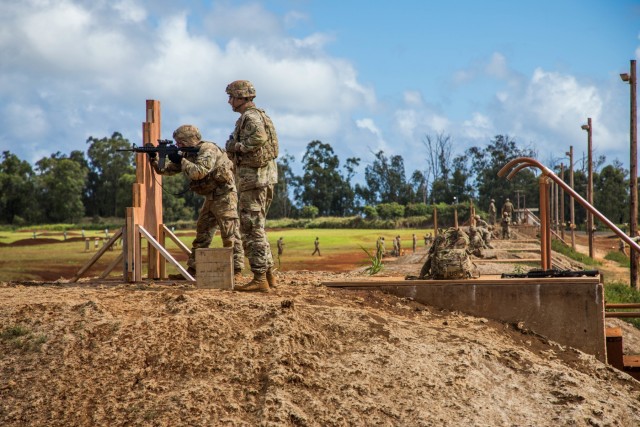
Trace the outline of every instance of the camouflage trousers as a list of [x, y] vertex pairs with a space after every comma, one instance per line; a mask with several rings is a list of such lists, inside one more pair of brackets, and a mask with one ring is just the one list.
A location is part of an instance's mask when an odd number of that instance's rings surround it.
[[244, 266], [244, 253], [240, 236], [239, 227], [239, 220], [237, 217], [237, 194], [234, 190], [225, 194], [214, 196], [205, 200], [200, 211], [196, 226], [196, 237], [192, 243], [192, 252], [187, 261], [187, 266], [197, 269], [195, 259], [195, 253], [197, 248], [208, 248], [210, 245], [217, 229], [219, 229], [224, 248], [233, 247], [233, 258], [234, 270], [242, 270]]
[[249, 261], [250, 266], [252, 273], [265, 273], [268, 269], [274, 265], [273, 257], [266, 233], [265, 229], [266, 215], [273, 199], [273, 185], [242, 191], [241, 190], [239, 200], [240, 222], [240, 233], [245, 254]]

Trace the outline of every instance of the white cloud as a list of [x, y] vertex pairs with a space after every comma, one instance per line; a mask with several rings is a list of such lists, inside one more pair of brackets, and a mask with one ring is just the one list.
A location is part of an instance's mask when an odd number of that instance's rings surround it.
[[129, 21], [135, 23], [139, 23], [143, 21], [147, 18], [147, 13], [145, 9], [132, 0], [121, 0], [114, 2], [113, 7], [120, 15], [125, 21]]
[[487, 75], [500, 79], [505, 79], [509, 77], [510, 73], [507, 64], [506, 58], [502, 54], [498, 53], [494, 53], [491, 57], [489, 63], [485, 66], [485, 71]]
[[423, 106], [424, 102], [421, 93], [417, 91], [405, 91], [403, 95], [404, 99], [404, 103], [410, 106], [413, 106], [418, 107]]
[[462, 126], [461, 135], [466, 138], [469, 138], [473, 140], [478, 140], [485, 138], [493, 133], [493, 125], [489, 117], [477, 112], [473, 114], [471, 119], [462, 121]]
[[[327, 55], [323, 49], [334, 37], [317, 31], [302, 38], [287, 37], [283, 28], [306, 21], [306, 15], [293, 12], [284, 17], [273, 15], [256, 2], [235, 8], [228, 3], [215, 3], [213, 9], [204, 12], [204, 28], [198, 28], [190, 19], [194, 9], [177, 10], [175, 5], [167, 4], [168, 14], [151, 15], [138, 1], [130, 0], [85, 2], [68, 0], [25, 0], [18, 5], [7, 2], [0, 3], [0, 101], [0, 108], [7, 110], [7, 102], [12, 102], [12, 112], [4, 118], [28, 117], [31, 122], [38, 112], [37, 122], [57, 127], [59, 146], [52, 146], [51, 138], [42, 134], [41, 127], [33, 126], [30, 143], [52, 152], [86, 148], [85, 141], [88, 136], [108, 136], [114, 131], [135, 130], [133, 135], [124, 135], [135, 141], [144, 117], [145, 99], [159, 99], [162, 104], [164, 135], [183, 121], [193, 121], [210, 135], [224, 140], [238, 115], [230, 111], [224, 89], [229, 82], [238, 79], [251, 79], [259, 92], [256, 101], [274, 118], [283, 147], [304, 145], [313, 139], [334, 137], [350, 124], [351, 113], [356, 109], [373, 107], [376, 103], [375, 91], [360, 82], [353, 63]], [[25, 134], [9, 126], [0, 138], [3, 147], [7, 141], [21, 141]], [[32, 149], [19, 155], [30, 156], [38, 150]]]

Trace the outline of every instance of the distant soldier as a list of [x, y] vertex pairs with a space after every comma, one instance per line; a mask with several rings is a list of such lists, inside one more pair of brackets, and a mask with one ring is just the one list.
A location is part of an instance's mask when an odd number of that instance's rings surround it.
[[618, 246], [619, 251], [625, 255], [626, 255], [626, 245], [623, 239], [619, 239], [619, 248]]
[[394, 238], [393, 241], [393, 256], [398, 256], [399, 254], [398, 242], [396, 238]]
[[478, 215], [475, 215], [476, 227], [482, 238], [487, 248], [493, 249], [493, 247], [490, 242], [491, 242], [491, 231], [492, 227]]
[[381, 236], [379, 240], [380, 242], [380, 250], [383, 258], [386, 255], [385, 240], [384, 236]]
[[397, 256], [401, 256], [402, 254], [401, 243], [401, 239], [399, 235], [397, 235], [395, 239], [397, 243]]
[[490, 201], [489, 210], [489, 225], [495, 226], [496, 222], [497, 212], [495, 204], [495, 199], [492, 198]]
[[483, 239], [480, 231], [474, 226], [470, 226], [468, 236], [469, 234], [469, 245], [467, 251], [470, 255], [473, 255], [479, 258], [483, 258], [484, 254], [483, 250], [487, 247]]
[[417, 240], [416, 235], [414, 232], [412, 235], [412, 250], [414, 254], [416, 252]]
[[502, 239], [510, 239], [510, 225], [511, 221], [508, 212], [503, 212], [502, 216], [503, 215], [501, 223], [502, 229]]
[[315, 241], [314, 242], [314, 250], [312, 254], [312, 256], [318, 253], [318, 256], [322, 256], [321, 255], [319, 247], [319, 237], [316, 237]]
[[426, 233], [424, 237], [425, 242], [425, 246], [427, 246], [431, 244], [433, 240], [433, 237], [431, 233]]
[[283, 254], [283, 250], [284, 246], [283, 237], [280, 237], [277, 242], [277, 246], [278, 256], [280, 256]]
[[382, 249], [382, 237], [378, 237], [378, 238], [376, 241], [376, 258], [379, 260], [381, 260], [383, 256]]
[[504, 218], [504, 214], [507, 213], [509, 217], [510, 224], [513, 219], [512, 216], [514, 209], [513, 204], [511, 203], [509, 198], [506, 198], [505, 202], [502, 207], [501, 212]]

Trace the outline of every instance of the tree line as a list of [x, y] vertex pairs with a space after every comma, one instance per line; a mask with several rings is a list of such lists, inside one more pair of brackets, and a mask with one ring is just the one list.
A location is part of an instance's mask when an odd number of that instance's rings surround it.
[[[279, 179], [268, 218], [293, 218], [323, 216], [348, 216], [359, 215], [365, 218], [390, 218], [425, 215], [430, 204], [472, 203], [481, 211], [487, 211], [491, 198], [495, 199], [498, 207], [508, 198], [521, 200], [522, 207], [537, 208], [539, 195], [537, 171], [526, 169], [517, 174], [511, 182], [496, 174], [509, 161], [518, 157], [537, 157], [535, 150], [520, 147], [514, 139], [504, 135], [497, 135], [483, 147], [472, 147], [457, 155], [452, 154], [453, 142], [449, 135], [437, 134], [423, 137], [424, 152], [415, 154], [424, 158], [423, 169], [406, 173], [403, 156], [377, 151], [372, 162], [364, 165], [364, 178], [359, 182], [354, 181], [363, 160], [354, 157], [341, 161], [330, 144], [315, 140], [309, 143], [301, 160], [302, 173], [298, 176], [294, 171], [295, 158], [287, 152], [278, 159]], [[86, 152], [75, 150], [68, 154], [57, 152], [36, 162], [34, 166], [5, 150], [0, 160], [0, 223], [17, 226], [51, 223], [77, 223], [83, 218], [123, 217], [125, 208], [132, 205], [132, 185], [135, 181], [135, 167], [133, 153], [116, 151], [131, 147], [131, 142], [116, 131], [109, 137], [100, 138], [88, 137]], [[597, 209], [615, 223], [621, 224], [629, 222], [629, 174], [618, 160], [608, 165], [602, 155], [594, 163], [594, 203]], [[162, 177], [164, 222], [195, 219], [202, 202], [202, 197], [189, 191], [185, 176]], [[586, 195], [587, 181], [587, 166], [584, 160], [574, 166], [574, 188], [580, 195]], [[586, 211], [576, 203], [575, 217], [578, 227], [586, 221]], [[547, 165], [560, 175], [559, 164]], [[569, 203], [565, 203], [565, 219], [569, 220]], [[569, 173], [565, 170], [564, 180], [569, 183]]]

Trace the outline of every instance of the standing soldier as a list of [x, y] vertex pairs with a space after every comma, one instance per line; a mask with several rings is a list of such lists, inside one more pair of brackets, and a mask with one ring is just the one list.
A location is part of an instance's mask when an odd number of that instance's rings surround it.
[[254, 291], [267, 292], [277, 286], [273, 266], [273, 258], [265, 229], [266, 216], [274, 195], [274, 186], [277, 182], [277, 159], [279, 149], [277, 136], [273, 123], [265, 111], [256, 107], [253, 101], [256, 95], [255, 87], [248, 80], [238, 80], [229, 84], [226, 88], [229, 103], [234, 112], [240, 113], [240, 117], [236, 122], [234, 131], [225, 145], [227, 154], [234, 164], [239, 196], [240, 231], [244, 248], [254, 277], [248, 284], [237, 288], [240, 291]]
[[507, 213], [509, 218], [509, 222], [513, 221], [513, 220], [512, 216], [514, 208], [512, 203], [511, 203], [509, 198], [506, 198], [505, 202], [502, 207], [501, 212], [501, 213], [504, 218], [505, 213]]
[[413, 235], [412, 233], [412, 250], [414, 254], [416, 252], [417, 240], [415, 232]]
[[399, 251], [397, 238], [394, 238], [393, 241], [393, 256], [397, 256], [399, 255]]
[[280, 257], [283, 253], [283, 249], [284, 245], [285, 245], [283, 241], [283, 237], [280, 237], [277, 242], [277, 246], [278, 256]]
[[510, 231], [509, 227], [511, 222], [508, 212], [504, 212], [503, 215], [501, 223], [502, 227], [502, 239], [510, 239]]
[[401, 256], [402, 254], [401, 243], [401, 239], [399, 235], [397, 235], [395, 239], [396, 239], [397, 245], [397, 256]]
[[319, 247], [319, 237], [316, 237], [315, 241], [314, 242], [314, 250], [312, 254], [312, 256], [318, 253], [318, 256], [322, 256], [321, 255]]
[[497, 212], [495, 204], [495, 200], [493, 198], [490, 200], [489, 211], [489, 222], [488, 220], [489, 225], [495, 226], [496, 222]]
[[[190, 189], [196, 193], [205, 197], [196, 225], [196, 237], [192, 243], [192, 250], [187, 262], [189, 274], [195, 275], [197, 271], [195, 259], [196, 248], [208, 248], [218, 227], [224, 247], [233, 247], [234, 275], [240, 275], [244, 265], [244, 255], [238, 227], [237, 194], [233, 172], [233, 165], [222, 149], [212, 142], [202, 141], [200, 132], [197, 127], [190, 125], [182, 125], [173, 133], [173, 137], [179, 147], [199, 147], [199, 151], [195, 153], [187, 153], [183, 156], [177, 152], [169, 154], [170, 163], [166, 164], [163, 170], [159, 169], [157, 155], [153, 152], [148, 153], [151, 165], [158, 174], [165, 175], [174, 175], [182, 172], [190, 181]], [[179, 279], [183, 277], [179, 274], [169, 276], [173, 279]]]

